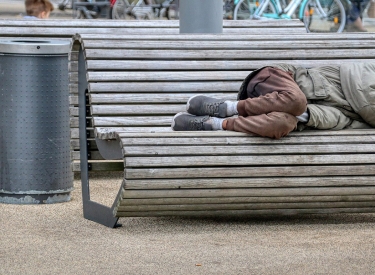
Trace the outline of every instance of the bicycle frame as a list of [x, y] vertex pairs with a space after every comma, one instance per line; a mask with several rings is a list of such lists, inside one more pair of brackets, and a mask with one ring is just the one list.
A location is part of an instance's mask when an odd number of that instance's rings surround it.
[[239, 1], [234, 10], [234, 18], [237, 19], [239, 10], [242, 9], [240, 19], [288, 19], [297, 18], [303, 22], [306, 28], [307, 32], [341, 32], [345, 29], [347, 9], [350, 5], [350, 0], [290, 0], [288, 5], [279, 2], [284, 0], [261, 0], [260, 4], [257, 7], [257, 0], [239, 0]]
[[[261, 19], [259, 18], [278, 19], [292, 19], [292, 15], [296, 12], [299, 6], [298, 16], [298, 20], [299, 19], [303, 21], [304, 15], [304, 9], [308, 0], [292, 0], [284, 9], [282, 8], [279, 0], [263, 0], [258, 7], [254, 13], [254, 18]], [[267, 8], [270, 3], [275, 9], [277, 13], [264, 13], [265, 9]], [[319, 10], [320, 14], [325, 14], [325, 13], [321, 5], [319, 0], [316, 3]], [[350, 5], [350, 0], [339, 0], [343, 2], [348, 6]]]
[[[283, 9], [280, 3], [280, 1], [276, 0], [263, 0], [258, 7], [255, 12], [254, 15], [255, 18], [259, 18], [280, 19], [292, 19], [292, 16], [296, 11], [300, 6], [299, 13], [299, 19], [303, 20], [303, 8], [308, 0], [293, 0]], [[264, 13], [265, 9], [267, 8], [270, 3], [275, 9], [277, 13]], [[262, 16], [259, 15], [261, 14]]]

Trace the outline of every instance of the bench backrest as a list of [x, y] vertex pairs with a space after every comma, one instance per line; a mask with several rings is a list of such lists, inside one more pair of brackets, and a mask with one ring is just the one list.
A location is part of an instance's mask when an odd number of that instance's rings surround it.
[[[70, 38], [76, 34], [126, 35], [137, 34], [174, 35], [179, 34], [179, 20], [146, 20], [142, 21], [136, 20], [82, 20], [78, 19], [64, 20], [26, 20], [18, 19], [16, 20], [0, 20], [0, 37], [18, 37], [22, 36], [29, 37], [35, 37]], [[304, 24], [299, 20], [274, 20], [261, 22], [249, 20], [236, 21], [232, 20], [224, 20], [223, 25], [223, 34], [259, 34], [296, 33], [307, 33]]]

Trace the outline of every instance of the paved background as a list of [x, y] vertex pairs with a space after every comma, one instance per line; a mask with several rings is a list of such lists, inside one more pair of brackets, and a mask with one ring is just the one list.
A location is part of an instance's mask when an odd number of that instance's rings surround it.
[[[0, 18], [22, 18], [25, 14], [24, 0], [0, 0]], [[51, 13], [50, 18], [57, 19], [72, 19], [72, 13], [71, 9], [67, 9], [64, 11], [59, 10], [57, 6], [63, 0], [49, 0], [54, 4], [55, 10]], [[364, 16], [364, 26], [370, 31], [375, 33], [375, 19], [368, 18], [368, 17], [365, 11]]]

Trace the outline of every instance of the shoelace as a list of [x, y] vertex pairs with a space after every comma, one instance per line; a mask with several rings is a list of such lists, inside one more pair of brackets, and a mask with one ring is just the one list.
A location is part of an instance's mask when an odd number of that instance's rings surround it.
[[205, 111], [211, 116], [216, 116], [218, 114], [219, 110], [219, 105], [224, 102], [215, 102], [213, 103], [209, 103], [205, 104]]
[[200, 118], [202, 119], [195, 118], [189, 121], [189, 129], [192, 130], [201, 130], [203, 129], [203, 125], [204, 119]]

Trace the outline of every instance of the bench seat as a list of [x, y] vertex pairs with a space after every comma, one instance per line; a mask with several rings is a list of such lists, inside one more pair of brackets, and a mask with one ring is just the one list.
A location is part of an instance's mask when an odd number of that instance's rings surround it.
[[[179, 215], [193, 216], [232, 215], [277, 215], [282, 214], [375, 212], [375, 130], [308, 131], [294, 132], [284, 138], [277, 140], [229, 131], [195, 132], [173, 132], [170, 127], [174, 114], [185, 110], [187, 99], [196, 94], [205, 94], [234, 100], [243, 79], [252, 71], [262, 66], [283, 62], [307, 67], [365, 61], [375, 62], [374, 35], [370, 33], [358, 34], [240, 35], [185, 35], [157, 37], [153, 35], [135, 36], [101, 36], [85, 34], [74, 36], [70, 58], [71, 95], [77, 95], [79, 108], [72, 107], [72, 113], [79, 113], [80, 149], [80, 167], [82, 178], [84, 217], [109, 226], [115, 226], [119, 217]], [[124, 171], [123, 183], [112, 207], [105, 207], [89, 199], [88, 171], [106, 160], [118, 160], [118, 164]], [[101, 160], [89, 160], [95, 153]]]
[[347, 212], [373, 212], [375, 204], [375, 139], [373, 130], [348, 131], [308, 131], [292, 134], [279, 140], [270, 139], [225, 131], [221, 132], [169, 132], [139, 133], [117, 132], [118, 137], [125, 165], [125, 178], [120, 199], [115, 209], [116, 216], [129, 216], [196, 215], [237, 214], [272, 214], [275, 209], [277, 214]]

